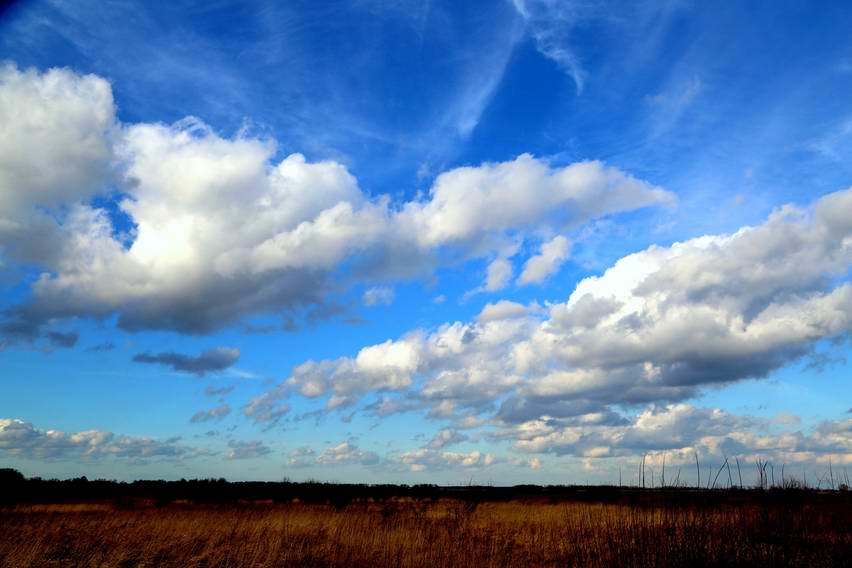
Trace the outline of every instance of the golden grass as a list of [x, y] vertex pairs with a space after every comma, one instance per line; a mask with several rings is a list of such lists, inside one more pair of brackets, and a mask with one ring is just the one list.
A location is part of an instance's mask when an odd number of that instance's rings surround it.
[[83, 566], [116, 567], [142, 566], [211, 567], [241, 566], [434, 567], [467, 566], [485, 567], [556, 566], [848, 566], [852, 556], [849, 508], [828, 510], [824, 507], [744, 504], [707, 507], [636, 506], [595, 503], [485, 503], [478, 505], [446, 500], [437, 503], [399, 502], [354, 504], [341, 509], [320, 505], [245, 504], [240, 506], [171, 505], [164, 507], [117, 508], [107, 504], [33, 505], [0, 510], [0, 566]]

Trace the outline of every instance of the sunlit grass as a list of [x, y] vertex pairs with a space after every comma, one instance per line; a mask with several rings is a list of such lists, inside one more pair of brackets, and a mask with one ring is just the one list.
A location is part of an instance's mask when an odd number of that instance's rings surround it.
[[26, 505], [0, 511], [0, 562], [5, 566], [399, 566], [403, 567], [452, 566], [725, 566], [738, 565], [841, 566], [852, 557], [851, 514], [843, 499], [837, 507], [778, 503], [705, 506], [636, 505], [592, 503], [473, 503], [449, 500], [396, 502], [392, 500], [343, 506], [247, 504], [236, 506], [171, 505], [157, 508], [140, 501], [135, 508], [105, 504]]

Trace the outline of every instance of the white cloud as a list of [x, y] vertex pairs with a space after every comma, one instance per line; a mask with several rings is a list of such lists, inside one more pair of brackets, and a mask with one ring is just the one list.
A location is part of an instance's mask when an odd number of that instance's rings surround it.
[[558, 271], [561, 266], [570, 255], [571, 243], [566, 237], [560, 235], [555, 237], [551, 240], [542, 244], [538, 254], [528, 259], [524, 266], [523, 270], [516, 283], [521, 286], [529, 284], [541, 282]]
[[377, 465], [380, 461], [379, 455], [375, 452], [362, 450], [351, 441], [345, 441], [326, 448], [319, 453], [311, 447], [300, 447], [288, 453], [288, 464], [292, 467], [327, 466], [356, 465]]
[[272, 451], [267, 445], [260, 441], [238, 441], [232, 440], [228, 442], [229, 451], [225, 458], [229, 460], [256, 459], [270, 454]]
[[225, 404], [223, 404], [208, 410], [202, 410], [195, 413], [190, 420], [191, 423], [200, 423], [223, 419], [232, 412], [229, 405]]
[[512, 354], [500, 353], [507, 344], [527, 336], [537, 320], [528, 317], [508, 319], [477, 324], [456, 323], [442, 326], [431, 334], [415, 332], [397, 341], [389, 341], [362, 349], [355, 358], [307, 362], [295, 368], [291, 376], [272, 390], [256, 398], [251, 404], [277, 401], [295, 392], [307, 397], [328, 396], [326, 408], [333, 409], [354, 404], [366, 394], [374, 392], [404, 392], [412, 386], [415, 376], [423, 376], [427, 379], [416, 392], [422, 404], [433, 405], [437, 413], [441, 407], [454, 409], [456, 405], [491, 405], [496, 398], [512, 389], [520, 380], [506, 360]]
[[242, 410], [244, 415], [249, 418], [258, 423], [266, 423], [271, 427], [275, 425], [290, 412], [290, 405], [286, 403], [282, 403], [280, 400], [283, 395], [283, 391], [279, 388], [270, 391], [254, 398], [244, 406]]
[[476, 318], [480, 323], [508, 319], [523, 316], [528, 313], [528, 309], [521, 304], [505, 300], [501, 300], [494, 303], [490, 303], [484, 306]]
[[90, 430], [67, 434], [57, 430], [40, 430], [30, 423], [19, 419], [0, 419], [0, 454], [35, 459], [115, 458], [134, 459], [156, 458], [161, 459], [181, 459], [197, 455], [198, 451], [180, 444], [178, 439], [160, 441], [145, 437], [135, 437], [118, 435], [108, 431]]
[[587, 75], [579, 56], [570, 44], [570, 36], [578, 22], [588, 16], [584, 14], [592, 4], [586, 4], [574, 2], [553, 2], [549, 0], [513, 0], [513, 4], [518, 12], [525, 20], [539, 52], [555, 62], [574, 80], [579, 94], [583, 92]]
[[407, 467], [413, 472], [420, 472], [428, 470], [455, 469], [475, 469], [490, 466], [500, 461], [494, 454], [477, 451], [466, 453], [437, 451], [433, 449], [425, 448], [404, 452], [392, 459], [398, 463]]
[[645, 98], [651, 108], [651, 112], [649, 116], [650, 122], [651, 136], [656, 137], [668, 132], [674, 128], [699, 96], [704, 88], [704, 84], [696, 75], [687, 80], [668, 85], [663, 91]]
[[488, 242], [488, 237], [499, 236], [508, 228], [525, 229], [546, 227], [575, 228], [593, 218], [656, 204], [673, 203], [673, 195], [599, 162], [580, 162], [561, 168], [554, 168], [528, 154], [523, 154], [514, 160], [501, 163], [487, 163], [477, 167], [461, 167], [438, 175], [430, 191], [428, 200], [407, 203], [400, 213], [400, 220], [414, 227], [420, 243], [429, 247], [466, 243], [474, 248]]
[[102, 78], [92, 75], [79, 75], [67, 69], [53, 69], [41, 75], [33, 69], [21, 71], [10, 63], [0, 65], [0, 214], [0, 229], [6, 224], [14, 224], [35, 205], [53, 207], [86, 198], [103, 189], [111, 167], [112, 153], [109, 139], [114, 126], [114, 107], [110, 85]]
[[852, 188], [825, 196], [808, 209], [781, 207], [762, 224], [725, 235], [699, 237], [667, 247], [654, 246], [622, 258], [601, 275], [582, 279], [564, 303], [551, 304], [544, 315], [532, 310], [524, 314], [518, 305], [506, 302], [486, 307], [475, 322], [445, 324], [432, 331], [417, 330], [400, 339], [364, 348], [357, 357], [304, 363], [273, 393], [281, 399], [296, 391], [307, 397], [329, 396], [327, 408], [353, 403], [374, 391], [395, 391], [417, 401], [435, 417], [453, 418], [468, 412], [487, 413], [500, 401], [496, 418], [511, 424], [547, 416], [561, 418], [608, 412], [612, 405], [685, 400], [707, 386], [766, 376], [773, 371], [808, 354], [819, 340], [838, 337], [852, 330], [852, 287], [847, 278], [852, 260]]
[[315, 460], [316, 453], [311, 447], [301, 447], [291, 451], [288, 455], [288, 465], [292, 467], [303, 467], [308, 465]]
[[498, 434], [498, 438], [514, 440], [516, 450], [533, 453], [549, 453], [596, 458], [612, 458], [650, 454], [649, 464], [660, 466], [664, 455], [670, 465], [691, 464], [696, 452], [707, 462], [719, 462], [724, 455], [735, 456], [750, 462], [756, 457], [773, 460], [777, 463], [826, 462], [830, 457], [835, 464], [852, 464], [852, 419], [822, 422], [810, 432], [773, 432], [771, 420], [736, 415], [719, 409], [697, 407], [687, 404], [673, 404], [647, 408], [625, 423], [600, 422], [594, 414], [573, 421], [539, 419], [523, 423]]
[[362, 301], [365, 306], [372, 307], [380, 304], [389, 305], [393, 303], [395, 294], [392, 288], [386, 287], [372, 287], [363, 292]]
[[[61, 213], [53, 217], [36, 214], [2, 222], [1, 233], [20, 237], [22, 231], [37, 231], [41, 237], [15, 249], [15, 259], [39, 265], [43, 270], [28, 299], [10, 311], [2, 328], [7, 335], [34, 336], [45, 322], [63, 318], [117, 316], [118, 325], [127, 330], [163, 329], [204, 334], [258, 313], [285, 313], [329, 302], [328, 296], [357, 282], [426, 274], [436, 265], [498, 255], [509, 242], [533, 228], [559, 231], [574, 228], [594, 218], [672, 201], [672, 194], [597, 162], [583, 162], [559, 168], [526, 154], [508, 162], [458, 168], [438, 175], [427, 196], [399, 204], [367, 195], [343, 165], [330, 161], [312, 163], [295, 153], [275, 163], [275, 141], [248, 137], [224, 138], [193, 117], [170, 126], [146, 123], [114, 125], [110, 87], [104, 80], [67, 71], [25, 72], [6, 67], [0, 91], [21, 116], [44, 117], [44, 121], [13, 121], [8, 140], [25, 140], [25, 147], [47, 145], [50, 162], [33, 162], [35, 152], [21, 153], [11, 146], [0, 146], [0, 198], [19, 207], [62, 206]], [[117, 206], [131, 226], [121, 235], [108, 211], [87, 204], [87, 198], [106, 189], [105, 175], [112, 170], [123, 197]], [[41, 128], [63, 132], [55, 146], [41, 140]], [[51, 112], [37, 98], [20, 94], [46, 91]], [[36, 189], [16, 181], [23, 174]]]
[[488, 265], [484, 287], [485, 290], [490, 292], [499, 290], [503, 288], [508, 284], [512, 277], [513, 269], [511, 262], [507, 259], [503, 258], [497, 258]]
[[97, 193], [106, 192], [114, 161], [111, 140], [115, 130], [114, 107], [110, 85], [104, 79], [91, 75], [78, 75], [67, 69], [54, 69], [42, 74], [32, 69], [21, 71], [11, 64], [0, 64], [0, 257], [7, 256], [4, 260], [38, 263], [56, 263], [62, 254], [58, 241], [61, 233], [53, 221], [53, 215], [61, 215], [61, 207], [66, 204], [88, 199]]
[[378, 463], [379, 459], [378, 455], [374, 452], [361, 450], [353, 444], [347, 441], [331, 447], [327, 448], [316, 457], [316, 463], [323, 465], [344, 465], [348, 464], [371, 465]]
[[467, 436], [453, 429], [442, 429], [437, 433], [428, 444], [428, 449], [438, 450], [447, 446], [460, 443], [468, 439]]

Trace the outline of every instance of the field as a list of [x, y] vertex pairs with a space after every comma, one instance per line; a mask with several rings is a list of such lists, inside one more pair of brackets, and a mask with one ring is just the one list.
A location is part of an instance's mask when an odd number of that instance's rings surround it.
[[73, 503], [8, 503], [0, 512], [0, 566], [183, 566], [336, 566], [340, 567], [557, 566], [848, 566], [852, 564], [852, 505], [848, 492], [786, 491], [622, 491], [616, 488], [609, 491], [532, 497], [491, 499], [488, 493], [460, 492], [458, 497], [370, 497], [343, 500], [334, 504], [248, 500], [217, 504], [182, 501], [161, 502], [137, 497]]

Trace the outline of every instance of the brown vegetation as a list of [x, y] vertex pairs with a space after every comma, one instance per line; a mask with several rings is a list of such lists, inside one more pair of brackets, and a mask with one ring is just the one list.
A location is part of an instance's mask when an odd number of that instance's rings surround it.
[[663, 492], [637, 499], [614, 502], [575, 501], [552, 503], [542, 499], [535, 501], [483, 502], [448, 499], [430, 500], [405, 499], [367, 500], [339, 506], [297, 503], [250, 502], [222, 505], [175, 503], [157, 507], [153, 500], [67, 504], [19, 504], [0, 510], [0, 566], [41, 566], [338, 566], [342, 567], [541, 566], [846, 566], [852, 558], [852, 516], [847, 495], [797, 491], [793, 499], [754, 493], [728, 499], [707, 501], [700, 495], [672, 500]]

